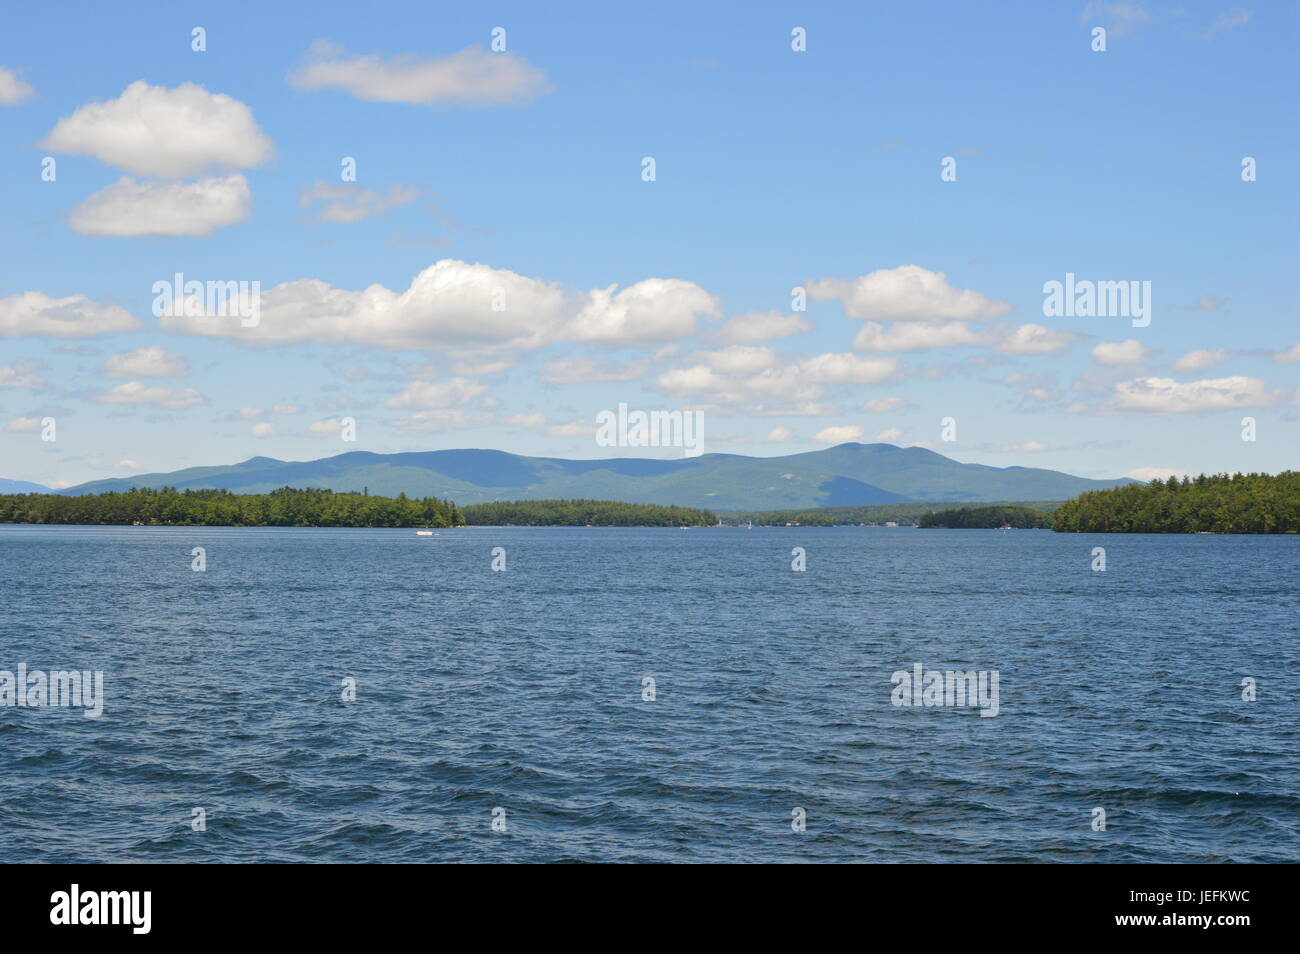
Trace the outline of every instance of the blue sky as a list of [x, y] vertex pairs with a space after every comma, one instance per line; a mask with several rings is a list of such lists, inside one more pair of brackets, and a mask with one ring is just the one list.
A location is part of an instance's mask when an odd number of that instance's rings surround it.
[[[54, 485], [250, 458], [310, 459], [346, 452], [488, 447], [555, 457], [674, 456], [675, 451], [598, 447], [596, 413], [618, 407], [703, 410], [706, 451], [773, 456], [854, 440], [923, 445], [967, 462], [1048, 467], [1094, 477], [1294, 468], [1300, 439], [1300, 330], [1294, 307], [1299, 201], [1294, 179], [1297, 11], [1293, 3], [943, 3], [900, 4], [548, 5], [315, 4], [309, 14], [271, 4], [133, 4], [128, 13], [102, 6], [12, 8], [0, 39], [0, 251], [0, 476]], [[188, 281], [261, 282], [259, 325], [218, 317], [155, 317], [153, 285], [181, 272]], [[1151, 282], [1151, 319], [1045, 316], [1043, 285], [1070, 273], [1080, 280]], [[807, 311], [791, 311], [794, 288], [808, 291]], [[343, 158], [356, 159], [356, 182], [341, 180]], [[941, 439], [942, 418], [956, 419], [956, 441]], [[490, 50], [494, 27], [505, 28], [505, 52]], [[205, 29], [206, 51], [192, 50], [192, 28]], [[1255, 160], [1256, 180], [1242, 181], [1242, 158]], [[955, 160], [955, 182], [940, 178], [944, 157]], [[1255, 419], [1255, 441], [1242, 440], [1242, 418]], [[342, 419], [356, 421], [356, 441], [343, 441]], [[1106, 51], [1092, 50], [1094, 28], [1105, 29]], [[806, 50], [792, 50], [794, 28], [806, 30]]]

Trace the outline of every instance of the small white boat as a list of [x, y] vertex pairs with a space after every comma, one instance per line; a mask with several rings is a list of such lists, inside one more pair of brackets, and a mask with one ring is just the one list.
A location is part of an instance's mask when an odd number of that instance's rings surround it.
[[434, 535], [434, 532], [430, 530], [417, 530], [417, 535], [422, 536], [430, 536]]

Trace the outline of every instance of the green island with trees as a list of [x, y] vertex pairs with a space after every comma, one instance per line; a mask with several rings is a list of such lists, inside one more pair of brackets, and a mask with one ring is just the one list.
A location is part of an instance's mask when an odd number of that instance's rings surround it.
[[1144, 485], [1134, 484], [1106, 490], [1085, 493], [1059, 506], [1054, 516], [1053, 530], [1062, 532], [1155, 533], [1300, 533], [1300, 471], [1287, 471], [1277, 475], [1259, 473], [1155, 479]]
[[904, 525], [913, 525], [940, 506], [948, 510], [1000, 507], [1028, 508], [1036, 511], [1049, 512], [1060, 505], [1059, 501], [1042, 502], [947, 502], [940, 504], [929, 502], [842, 506], [806, 509], [745, 512], [729, 512], [722, 515], [725, 522], [745, 524], [752, 520], [754, 526], [798, 526], [819, 527], [871, 525], [894, 522]]
[[1022, 506], [1000, 505], [946, 510], [928, 513], [922, 516], [916, 525], [921, 528], [996, 529], [1007, 527], [1015, 529], [1050, 529], [1053, 525], [1053, 513]]

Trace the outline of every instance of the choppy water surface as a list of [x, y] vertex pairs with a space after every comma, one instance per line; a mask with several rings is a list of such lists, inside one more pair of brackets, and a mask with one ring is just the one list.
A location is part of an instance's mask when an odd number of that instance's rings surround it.
[[[107, 703], [101, 719], [86, 719], [78, 709], [0, 707], [0, 858], [6, 861], [587, 861], [1155, 862], [1300, 861], [1299, 537], [1059, 536], [1048, 532], [887, 529], [462, 529], [419, 538], [412, 530], [0, 527], [0, 668], [103, 670]], [[892, 672], [924, 667], [999, 671], [999, 715], [981, 718], [976, 708], [891, 706]], [[790, 570], [794, 546], [807, 549], [807, 572]], [[1107, 572], [1090, 570], [1096, 545], [1107, 548]], [[506, 548], [506, 572], [491, 571], [492, 547]], [[1258, 701], [1242, 701], [1242, 678], [1257, 680]], [[206, 809], [207, 831], [190, 830], [193, 807]], [[206, 548], [207, 572], [191, 570], [195, 546]], [[356, 679], [357, 701], [343, 702], [341, 680]], [[1106, 809], [1107, 830], [1092, 831], [1093, 808]], [[805, 809], [807, 831], [792, 831], [793, 809]], [[505, 808], [506, 832], [493, 831], [493, 808]], [[643, 701], [644, 677], [655, 679], [655, 699]]]

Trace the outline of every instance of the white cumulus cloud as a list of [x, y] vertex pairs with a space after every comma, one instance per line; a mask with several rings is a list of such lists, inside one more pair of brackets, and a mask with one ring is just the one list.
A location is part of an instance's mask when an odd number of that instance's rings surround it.
[[808, 295], [817, 301], [841, 299], [847, 316], [860, 319], [933, 321], [940, 320], [971, 320], [1001, 317], [1011, 311], [1011, 305], [994, 300], [974, 290], [957, 288], [947, 281], [945, 273], [932, 271], [916, 265], [906, 265], [891, 269], [880, 269], [850, 280], [824, 279], [807, 282]]
[[811, 327], [810, 323], [797, 313], [769, 312], [738, 315], [728, 319], [714, 331], [714, 337], [725, 344], [744, 345], [757, 344], [766, 341], [789, 337], [808, 331]]
[[10, 68], [0, 67], [0, 106], [12, 106], [22, 102], [32, 96], [35, 91], [31, 85], [22, 80], [16, 71]]
[[87, 198], [72, 210], [68, 225], [81, 234], [95, 236], [138, 237], [154, 235], [204, 237], [216, 229], [234, 224], [248, 217], [251, 206], [251, 193], [245, 176], [237, 173], [226, 177], [203, 178], [192, 182], [137, 182], [128, 176]]
[[337, 289], [318, 279], [303, 279], [278, 285], [262, 293], [259, 324], [242, 328], [240, 318], [164, 315], [160, 321], [164, 330], [191, 335], [229, 337], [247, 344], [285, 344], [303, 342], [368, 345], [398, 350], [444, 349], [458, 346], [537, 347], [549, 340], [564, 315], [565, 296], [558, 286], [485, 265], [445, 259], [423, 270], [400, 294], [377, 284], [360, 291]]
[[837, 444], [849, 442], [861, 442], [865, 436], [862, 428], [855, 425], [839, 425], [837, 426], [829, 426], [819, 431], [814, 435], [813, 439], [821, 443], [832, 444]]
[[1063, 349], [1080, 336], [1060, 329], [1053, 329], [1033, 323], [1018, 325], [994, 344], [995, 349], [1003, 354], [1018, 355], [1039, 355]]
[[1176, 371], [1190, 373], [1205, 371], [1222, 363], [1229, 357], [1228, 351], [1223, 348], [1196, 350], [1186, 353], [1177, 360], [1173, 366]]
[[853, 347], [857, 350], [890, 353], [920, 351], [948, 347], [977, 346], [985, 343], [986, 339], [963, 322], [952, 322], [941, 324], [908, 323], [885, 326], [878, 322], [872, 321], [864, 325], [854, 338]]
[[109, 333], [135, 330], [142, 327], [142, 323], [123, 308], [113, 305], [98, 305], [82, 294], [56, 299], [39, 292], [26, 292], [0, 299], [0, 336], [9, 338], [26, 337], [83, 338]]
[[1269, 390], [1265, 382], [1257, 378], [1245, 376], [1187, 382], [1178, 382], [1173, 379], [1150, 377], [1116, 384], [1115, 406], [1122, 409], [1158, 413], [1190, 413], [1267, 406], [1277, 403], [1278, 393]]
[[488, 390], [481, 383], [465, 378], [455, 377], [440, 381], [411, 381], [402, 393], [387, 402], [388, 406], [394, 408], [443, 409], [464, 406]]
[[1300, 363], [1300, 341], [1287, 349], [1273, 355], [1273, 360], [1278, 363]]
[[168, 409], [182, 409], [203, 403], [205, 399], [193, 388], [177, 389], [147, 386], [135, 380], [114, 387], [94, 397], [96, 403], [135, 406], [150, 406]]
[[90, 156], [134, 174], [178, 178], [199, 174], [213, 168], [237, 169], [256, 166], [269, 159], [275, 150], [271, 141], [261, 130], [247, 105], [225, 94], [213, 94], [190, 82], [171, 89], [136, 80], [116, 99], [85, 105], [59, 121], [41, 144], [50, 151]]
[[565, 337], [574, 340], [619, 345], [656, 343], [686, 338], [695, 334], [699, 317], [715, 317], [720, 311], [717, 298], [693, 282], [677, 279], [650, 278], [616, 292], [617, 284], [589, 292], [585, 305], [565, 329]]
[[724, 374], [753, 373], [772, 366], [776, 363], [776, 356], [772, 349], [765, 347], [736, 345], [721, 350], [701, 353], [701, 357], [714, 369]]
[[166, 350], [160, 346], [151, 346], [113, 355], [106, 359], [102, 369], [104, 376], [114, 378], [165, 377], [181, 377], [188, 373], [187, 363], [181, 355]]
[[1149, 353], [1145, 347], [1136, 339], [1128, 339], [1121, 342], [1101, 342], [1092, 349], [1092, 355], [1097, 364], [1108, 365], [1132, 365], [1139, 364], [1147, 360]]

